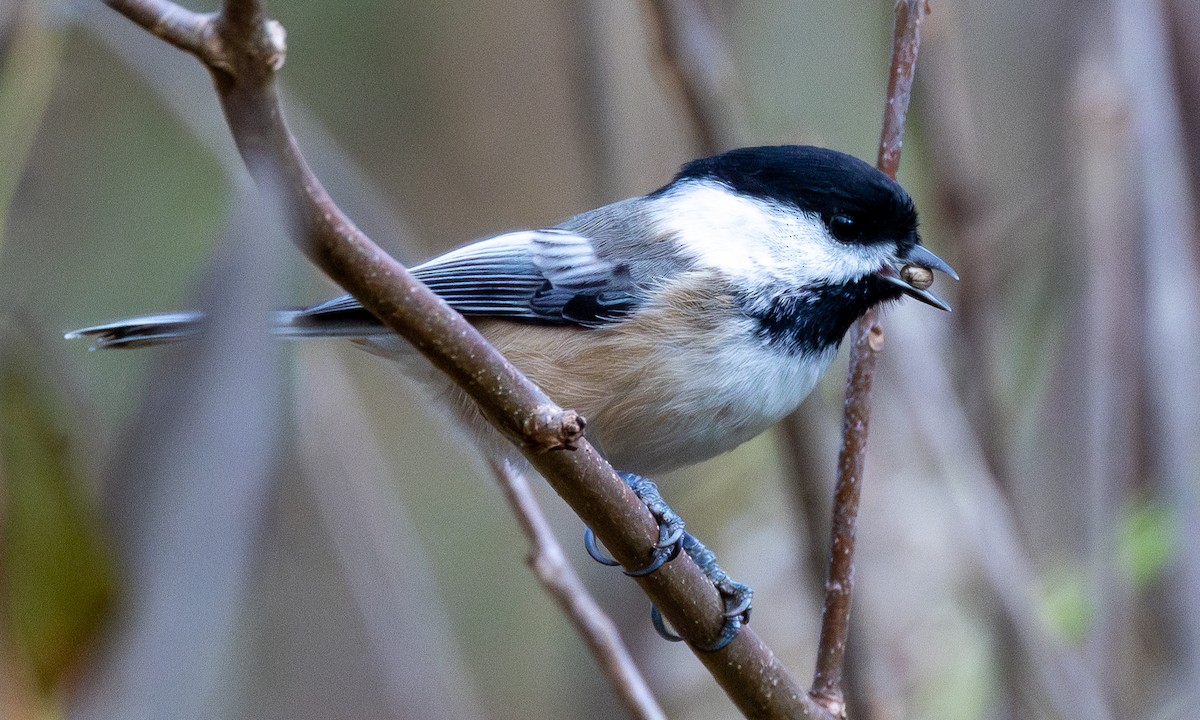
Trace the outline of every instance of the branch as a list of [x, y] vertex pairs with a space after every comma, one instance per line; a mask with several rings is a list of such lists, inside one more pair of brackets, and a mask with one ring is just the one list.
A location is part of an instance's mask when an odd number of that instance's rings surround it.
[[731, 119], [733, 102], [728, 86], [732, 62], [706, 7], [698, 0], [648, 0], [647, 4], [656, 32], [660, 55], [668, 76], [679, 92], [699, 149], [703, 154], [710, 155], [738, 145], [737, 138], [739, 125]]
[[920, 30], [924, 17], [930, 12], [928, 0], [897, 0], [895, 7], [894, 37], [885, 108], [877, 165], [880, 170], [894, 179], [898, 170], [917, 57], [920, 44]]
[[578, 576], [574, 573], [537, 502], [525, 477], [506, 462], [496, 461], [491, 464], [493, 472], [531, 547], [527, 561], [536, 578], [568, 617], [586, 643], [632, 717], [650, 720], [665, 720], [666, 716], [654, 697], [620, 637], [615, 625], [589, 594]]
[[106, 3], [149, 32], [177, 48], [194, 55], [208, 66], [218, 66], [220, 62], [213, 32], [214, 14], [195, 13], [166, 0], [117, 0]]
[[[283, 64], [285, 53], [283, 27], [266, 18], [257, 0], [226, 0], [220, 12], [210, 16], [193, 14], [161, 0], [106, 0], [108, 5], [151, 32], [192, 53], [209, 67], [234, 140], [252, 176], [265, 191], [279, 193], [295, 241], [308, 258], [394, 331], [401, 335], [476, 401], [483, 415], [512, 441], [623, 565], [636, 568], [648, 562], [658, 529], [648, 511], [602, 457], [582, 437], [583, 419], [572, 411], [559, 408], [482, 338], [475, 328], [364, 235], [337, 207], [305, 162], [283, 120], [274, 85], [274, 73]], [[771, 651], [750, 628], [745, 628], [720, 652], [696, 654], [743, 713], [753, 717], [802, 717], [812, 702]], [[720, 634], [722, 605], [714, 587], [690, 558], [683, 556], [637, 581], [671, 624], [692, 646], [708, 644]]]
[[[882, 327], [878, 323], [876, 310], [872, 309], [856, 322], [851, 331], [851, 345], [843, 425], [843, 441], [839, 456], [831, 539], [831, 555], [816, 666], [810, 695], [834, 717], [845, 717], [845, 706], [842, 686], [854, 576], [853, 559], [858, 512], [871, 406], [871, 391], [877, 358], [884, 339]], [[920, 26], [929, 9], [926, 0], [897, 0], [895, 7], [894, 41], [877, 167], [894, 179], [898, 167], [916, 60], [920, 42]]]
[[[1053, 716], [1068, 720], [1107, 720], [1116, 717], [1108, 706], [1104, 687], [1079, 650], [1053, 635], [1042, 618], [1042, 601], [1034, 590], [1040, 585], [1035, 565], [1022, 548], [1021, 535], [988, 462], [979, 435], [973, 431], [963, 400], [950, 381], [952, 374], [928, 326], [901, 314], [895, 321], [902, 326], [905, 342], [897, 344], [896, 365], [906, 370], [896, 374], [899, 395], [912, 398], [914, 392], [924, 399], [910, 414], [912, 428], [928, 450], [930, 472], [943, 480], [947, 499], [953, 504], [964, 543], [968, 543], [1014, 634], [1014, 639], [1023, 649], [1022, 662], [1029, 666], [1042, 686]], [[1028, 691], [1019, 687], [1019, 703], [1027, 701]]]
[[[1129, 95], [1138, 173], [1134, 191], [1140, 194], [1144, 224], [1143, 267], [1146, 302], [1146, 366], [1151, 370], [1149, 386], [1152, 465], [1162, 490], [1176, 512], [1180, 537], [1192, 538], [1200, 531], [1200, 489], [1196, 482], [1196, 468], [1200, 462], [1200, 378], [1194, 365], [1200, 352], [1200, 323], [1194, 310], [1200, 302], [1200, 259], [1195, 248], [1200, 229], [1187, 164], [1188, 153], [1177, 90], [1173, 84], [1166, 21], [1161, 2], [1132, 5], [1113, 1], [1112, 16], [1121, 66]], [[1174, 617], [1180, 650], [1176, 665], [1181, 685], [1194, 690], [1200, 680], [1200, 550], [1195, 542], [1181, 543], [1171, 580], [1180, 600]]]

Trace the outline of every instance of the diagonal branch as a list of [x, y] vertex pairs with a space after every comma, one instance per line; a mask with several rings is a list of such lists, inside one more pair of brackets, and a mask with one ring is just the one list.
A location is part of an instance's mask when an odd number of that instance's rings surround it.
[[613, 623], [591, 596], [571, 567], [546, 518], [542, 512], [525, 477], [506, 462], [494, 461], [492, 470], [523, 531], [531, 545], [528, 563], [542, 586], [568, 617], [597, 660], [631, 717], [641, 720], [665, 720], [666, 716], [651, 692]]
[[167, 0], [131, 0], [122, 2], [118, 0], [106, 3], [149, 32], [177, 48], [194, 55], [208, 66], [213, 67], [220, 65], [213, 30], [214, 14], [195, 13]]
[[737, 122], [732, 90], [732, 61], [712, 18], [710, 9], [704, 6], [703, 0], [649, 0], [646, 4], [653, 32], [657, 37], [660, 58], [666, 70], [666, 76], [678, 90], [699, 150], [704, 154], [709, 155], [740, 145], [736, 138], [741, 134], [741, 123]]
[[[393, 330], [405, 338], [474, 399], [485, 416], [513, 442], [624, 566], [644, 566], [657, 539], [657, 527], [646, 509], [605, 460], [582, 438], [583, 418], [557, 406], [484, 340], [475, 328], [366, 237], [334, 203], [305, 162], [281, 115], [273, 74], [283, 63], [285, 53], [283, 27], [267, 18], [257, 0], [226, 0], [221, 11], [211, 16], [193, 14], [161, 0], [106, 0], [108, 5], [150, 31], [198, 57], [209, 67], [234, 140], [252, 176], [265, 191], [278, 194], [289, 220], [293, 238], [305, 255]], [[720, 652], [696, 654], [743, 713], [755, 717], [804, 717], [812, 702], [771, 651], [750, 628], [743, 628], [734, 641]], [[720, 634], [722, 605], [713, 586], [689, 558], [683, 556], [637, 581], [678, 633], [693, 644], [706, 645]]]

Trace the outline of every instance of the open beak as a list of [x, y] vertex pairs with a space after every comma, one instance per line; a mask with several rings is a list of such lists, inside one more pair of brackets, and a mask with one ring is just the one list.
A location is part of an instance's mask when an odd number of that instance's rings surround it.
[[[899, 288], [903, 293], [934, 307], [949, 312], [952, 308], [943, 300], [933, 293], [922, 287], [918, 287], [905, 280], [898, 268], [889, 264], [874, 273], [876, 277]], [[930, 270], [938, 270], [958, 281], [959, 276], [947, 263], [923, 246], [919, 245], [914, 245], [907, 254], [905, 264], [924, 268]]]

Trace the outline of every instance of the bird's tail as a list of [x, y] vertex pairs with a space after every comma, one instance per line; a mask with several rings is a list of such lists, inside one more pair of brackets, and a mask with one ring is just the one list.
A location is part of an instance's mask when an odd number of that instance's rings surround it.
[[90, 338], [93, 349], [112, 348], [131, 348], [158, 345], [174, 342], [199, 334], [205, 322], [205, 314], [200, 312], [180, 312], [136, 317], [75, 330], [65, 334], [65, 339]]
[[[66, 339], [88, 338], [92, 343], [91, 349], [148, 347], [176, 342], [193, 337], [203, 332], [207, 321], [205, 314], [197, 310], [135, 317], [75, 330], [64, 334]], [[297, 310], [283, 310], [272, 313], [271, 332], [277, 336], [295, 338], [337, 337], [355, 339], [388, 333], [386, 329], [372, 316], [363, 309], [314, 313], [312, 308]]]

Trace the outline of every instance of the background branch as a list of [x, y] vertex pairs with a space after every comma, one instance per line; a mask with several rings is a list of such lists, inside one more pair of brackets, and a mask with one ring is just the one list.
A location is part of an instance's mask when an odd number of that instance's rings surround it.
[[[1129, 90], [1133, 132], [1140, 182], [1135, 188], [1140, 194], [1145, 223], [1143, 253], [1146, 294], [1146, 365], [1153, 370], [1148, 391], [1155, 404], [1151, 413], [1153, 469], [1178, 518], [1180, 539], [1200, 537], [1200, 486], [1196, 481], [1200, 456], [1200, 375], [1195, 368], [1200, 352], [1200, 253], [1196, 252], [1200, 232], [1190, 180], [1180, 103], [1173, 86], [1167, 23], [1162, 2], [1153, 2], [1139, 8], [1119, 1], [1111, 4], [1121, 68]], [[1187, 637], [1178, 658], [1176, 682], [1195, 693], [1200, 684], [1200, 543], [1182, 541], [1171, 579], [1177, 586], [1175, 614], [1177, 629]]]
[[731, 90], [734, 80], [733, 64], [707, 7], [699, 0], [645, 0], [658, 43], [659, 54], [670, 83], [678, 91], [700, 154], [709, 155], [741, 145], [742, 125], [738, 120]]
[[654, 697], [620, 637], [616, 627], [591, 596], [571, 567], [547, 520], [539, 507], [526, 478], [507, 462], [494, 460], [489, 464], [531, 547], [527, 563], [540, 583], [567, 616], [587, 645], [631, 716], [637, 718], [665, 720], [666, 716]]

